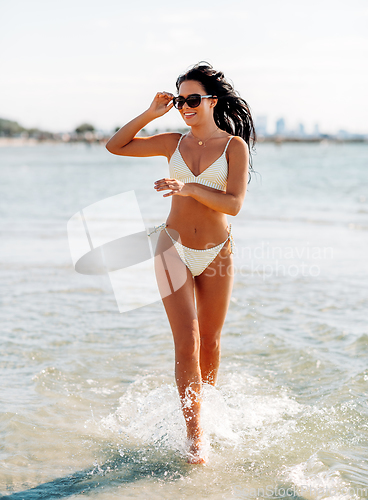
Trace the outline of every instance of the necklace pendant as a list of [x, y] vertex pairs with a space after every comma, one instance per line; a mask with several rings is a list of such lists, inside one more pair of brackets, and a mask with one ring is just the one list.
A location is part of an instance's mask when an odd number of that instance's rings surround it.
[[202, 143], [204, 142], [200, 141], [198, 143], [200, 146], [204, 144]]

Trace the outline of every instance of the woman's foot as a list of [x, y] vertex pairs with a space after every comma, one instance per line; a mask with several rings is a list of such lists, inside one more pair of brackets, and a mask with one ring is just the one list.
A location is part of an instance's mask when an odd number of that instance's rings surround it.
[[206, 459], [203, 448], [203, 443], [201, 437], [200, 437], [196, 439], [191, 439], [189, 440], [190, 446], [188, 454], [188, 458], [187, 463], [190, 464], [204, 464], [206, 463]]

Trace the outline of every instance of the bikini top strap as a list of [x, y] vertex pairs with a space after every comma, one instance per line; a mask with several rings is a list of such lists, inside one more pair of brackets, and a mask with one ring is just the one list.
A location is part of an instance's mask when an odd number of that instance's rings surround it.
[[234, 136], [231, 136], [228, 141], [225, 147], [223, 155], [224, 153], [225, 155], [229, 144], [231, 140]]
[[176, 149], [178, 150], [179, 146], [181, 141], [184, 136], [184, 134], [181, 134], [181, 137], [180, 137], [178, 142], [177, 145]]

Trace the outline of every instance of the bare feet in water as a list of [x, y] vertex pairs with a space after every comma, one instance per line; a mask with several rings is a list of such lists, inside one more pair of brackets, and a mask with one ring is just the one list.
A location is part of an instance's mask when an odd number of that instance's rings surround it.
[[190, 464], [205, 464], [206, 462], [205, 455], [204, 457], [203, 445], [201, 437], [198, 438], [193, 440], [193, 439], [189, 440], [190, 446], [188, 454], [188, 458], [187, 463]]

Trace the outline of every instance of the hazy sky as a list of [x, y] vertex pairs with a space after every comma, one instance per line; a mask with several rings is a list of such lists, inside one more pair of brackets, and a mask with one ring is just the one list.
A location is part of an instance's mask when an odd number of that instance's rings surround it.
[[[249, 104], [254, 116], [267, 115], [270, 133], [274, 130], [274, 121], [282, 115], [290, 128], [303, 121], [308, 132], [318, 122], [321, 132], [334, 132], [340, 129], [368, 133], [368, 0], [274, 0], [242, 1], [226, 0], [171, 2], [167, 1], [81, 0], [0, 0], [1, 11], [0, 28], [0, 117], [13, 119], [28, 127], [34, 126], [50, 130], [71, 130], [84, 121], [91, 122], [97, 128], [108, 130], [127, 121], [146, 109], [157, 91], [165, 90], [175, 93], [175, 78], [191, 65], [203, 59], [222, 70]], [[176, 126], [183, 124], [177, 111], [173, 110], [153, 123], [152, 127]]]

